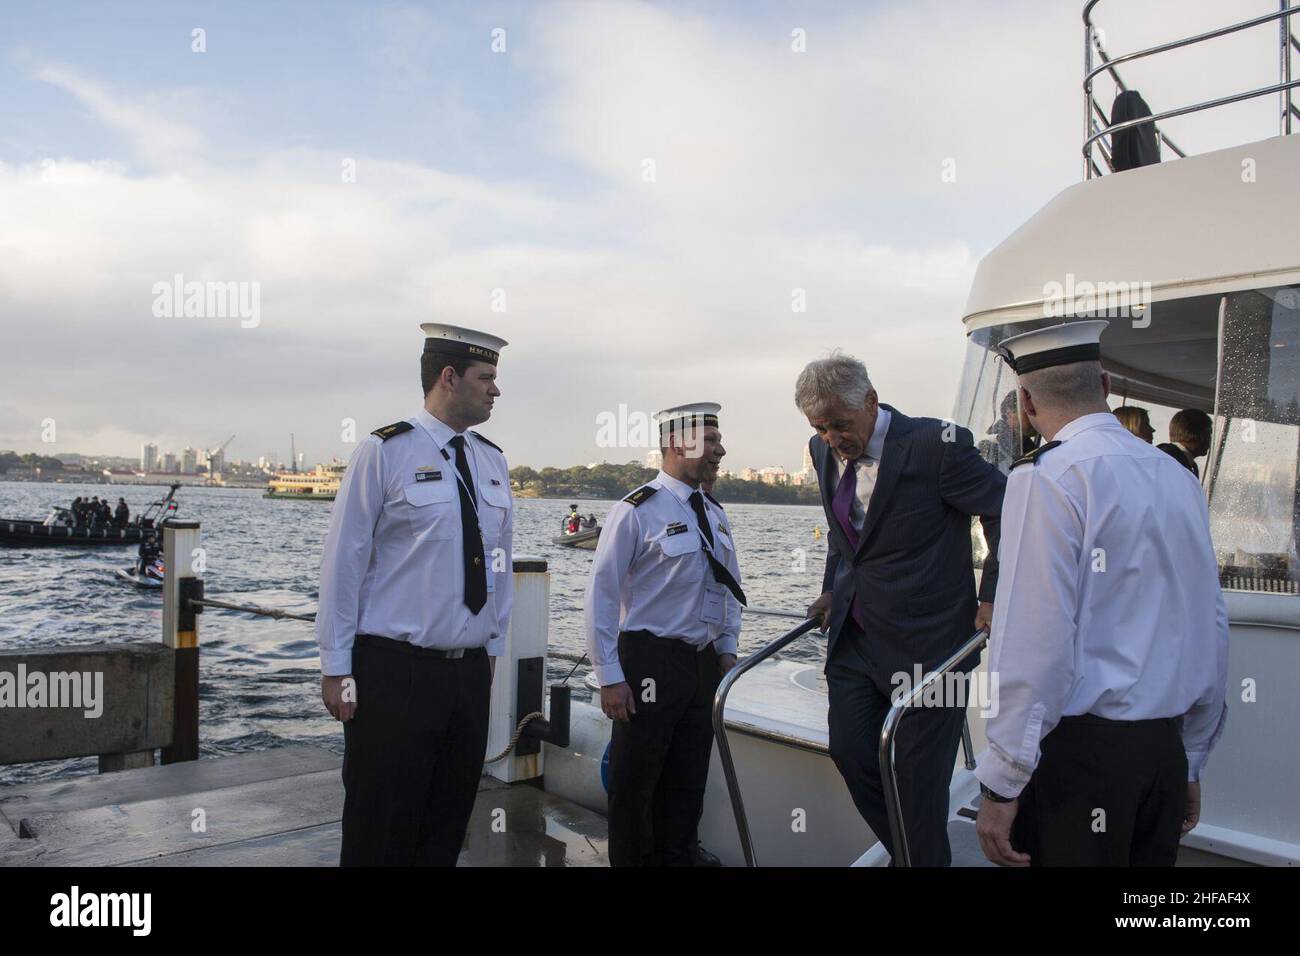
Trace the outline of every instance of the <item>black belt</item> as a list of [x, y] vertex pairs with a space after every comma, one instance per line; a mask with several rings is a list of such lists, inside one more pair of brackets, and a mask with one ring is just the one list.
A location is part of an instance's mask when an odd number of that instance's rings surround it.
[[466, 658], [472, 658], [487, 654], [484, 647], [448, 649], [448, 650], [416, 646], [406, 641], [398, 640], [376, 635], [358, 634], [356, 638], [356, 645], [405, 654], [413, 657], [452, 660]]
[[667, 649], [675, 651], [685, 651], [695, 654], [702, 652], [707, 648], [712, 648], [713, 642], [709, 642], [702, 645], [694, 645], [680, 639], [661, 637], [647, 630], [620, 632], [620, 637], [627, 636], [639, 641], [644, 640], [662, 646]]
[[1174, 717], [1164, 718], [1156, 718], [1132, 721], [1115, 720], [1088, 713], [1080, 715], [1062, 716], [1058, 723], [1063, 726], [1068, 724], [1117, 727], [1145, 727], [1166, 724], [1176, 724], [1179, 719]]

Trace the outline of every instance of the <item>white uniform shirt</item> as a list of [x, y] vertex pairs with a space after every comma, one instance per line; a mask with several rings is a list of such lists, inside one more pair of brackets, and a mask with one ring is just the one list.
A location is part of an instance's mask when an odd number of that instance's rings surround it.
[[1196, 780], [1226, 717], [1228, 621], [1210, 535], [1206, 503], [1197, 479], [1173, 458], [1129, 433], [1111, 413], [1094, 413], [1073, 420], [1054, 437], [1063, 444], [1042, 453], [1041, 459], [1013, 468], [1008, 478], [1001, 520], [1000, 571], [991, 632], [990, 674], [996, 674], [996, 713], [986, 725], [989, 744], [974, 773], [990, 789], [1005, 796], [1019, 795], [1039, 761], [1041, 741], [1065, 715], [1086, 714], [1126, 721], [1184, 716], [1182, 731], [1191, 780]]
[[[588, 654], [601, 687], [624, 682], [617, 646], [620, 631], [646, 630], [659, 637], [677, 639], [702, 649], [711, 642], [718, 654], [737, 652], [741, 613], [740, 604], [723, 585], [717, 583], [706, 558], [696, 515], [689, 503], [692, 487], [662, 472], [647, 485], [658, 490], [636, 507], [625, 499], [612, 506], [600, 536], [585, 595], [585, 617]], [[725, 511], [705, 496], [704, 501], [715, 544], [714, 555], [740, 583], [740, 570]], [[706, 587], [721, 588], [724, 608], [720, 624], [703, 620]]]
[[[891, 419], [889, 410], [879, 405], [874, 429], [863, 456], [855, 461], [855, 499], [851, 506], [851, 521], [855, 531], [861, 532], [878, 475], [885, 440]], [[835, 474], [836, 488], [843, 475], [845, 464], [834, 450], [836, 469]]]
[[350, 675], [352, 646], [357, 633], [371, 634], [436, 649], [485, 647], [494, 657], [503, 651], [513, 598], [512, 535], [513, 512], [507, 462], [502, 452], [471, 432], [464, 433], [466, 455], [475, 484], [489, 593], [487, 602], [476, 616], [465, 604], [461, 522], [455, 449], [446, 445], [456, 432], [424, 409], [408, 420], [415, 428], [384, 440], [370, 434], [354, 452], [334, 503], [322, 558], [319, 606], [315, 627], [324, 675]]

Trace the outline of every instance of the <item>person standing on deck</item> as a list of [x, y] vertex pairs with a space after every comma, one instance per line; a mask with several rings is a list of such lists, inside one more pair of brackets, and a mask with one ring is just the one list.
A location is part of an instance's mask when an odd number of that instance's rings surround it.
[[512, 507], [507, 461], [501, 449], [470, 428], [489, 419], [497, 396], [496, 367], [504, 339], [451, 325], [428, 323], [420, 370], [425, 404], [413, 417], [373, 431], [354, 453], [334, 503], [322, 561], [316, 635], [320, 650], [323, 700], [330, 714], [344, 722], [345, 746], [341, 865], [455, 865], [464, 839], [485, 760], [494, 659], [504, 649], [513, 598]]
[[[828, 632], [827, 661], [829, 749], [861, 815], [891, 855], [895, 856], [877, 753], [882, 726], [899, 690], [909, 687], [918, 666], [925, 673], [938, 667], [991, 619], [998, 572], [996, 556], [1005, 475], [977, 453], [971, 432], [950, 422], [910, 417], [880, 402], [861, 361], [834, 352], [830, 357], [810, 363], [796, 380], [795, 403], [814, 430], [810, 445], [829, 529], [823, 592], [809, 610]], [[895, 740], [902, 816], [912, 864], [920, 866], [949, 866], [952, 858], [947, 830], [950, 784], [966, 706], [964, 673], [942, 706], [919, 706], [902, 717]], [[972, 516], [980, 516], [988, 548], [978, 592], [975, 585], [971, 536]], [[966, 675], [978, 663], [978, 653], [957, 665]]]
[[610, 509], [594, 558], [584, 600], [588, 654], [599, 682], [602, 709], [613, 721], [609, 768], [609, 857], [612, 866], [691, 865], [712, 748], [711, 703], [722, 676], [735, 665], [743, 594], [735, 546], [723, 507], [699, 488], [715, 480], [724, 454], [716, 403], [698, 403], [665, 410], [657, 415], [664, 465], [657, 476]]
[[1041, 329], [1004, 339], [998, 349], [1019, 378], [1020, 401], [1046, 444], [1020, 459], [1009, 476], [1003, 512], [1001, 575], [992, 626], [989, 671], [998, 675], [999, 709], [986, 725], [988, 744], [975, 769], [983, 793], [976, 829], [984, 852], [992, 862], [1013, 866], [1174, 865], [1180, 840], [1200, 819], [1200, 770], [1224, 727], [1229, 629], [1210, 533], [1206, 500], [1198, 481], [1180, 462], [1127, 431], [1106, 406], [1110, 382], [1099, 361], [1104, 320], [1087, 320]]

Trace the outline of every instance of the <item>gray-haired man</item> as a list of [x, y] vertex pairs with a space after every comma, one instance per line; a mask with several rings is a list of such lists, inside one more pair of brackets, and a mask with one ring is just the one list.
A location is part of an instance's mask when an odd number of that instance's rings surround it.
[[[978, 455], [969, 430], [941, 420], [909, 417], [880, 402], [861, 361], [834, 352], [829, 358], [810, 363], [798, 377], [794, 401], [816, 433], [809, 441], [829, 527], [829, 548], [821, 595], [809, 610], [828, 629], [827, 674], [829, 693], [830, 752], [867, 824], [893, 855], [875, 744], [901, 674], [910, 681], [918, 664], [923, 672], [934, 669], [979, 628], [988, 627], [997, 574], [998, 522], [1006, 477]], [[952, 860], [947, 834], [948, 791], [964, 714], [964, 699], [908, 713], [899, 725], [896, 752], [905, 831], [914, 864], [947, 866]], [[989, 549], [977, 599], [972, 562], [970, 518], [980, 515]], [[960, 666], [967, 672], [977, 663], [974, 655]]]

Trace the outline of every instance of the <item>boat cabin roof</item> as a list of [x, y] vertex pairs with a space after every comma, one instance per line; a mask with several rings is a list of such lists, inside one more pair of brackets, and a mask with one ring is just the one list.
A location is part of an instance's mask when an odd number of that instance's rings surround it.
[[[1109, 308], [1139, 306], [1139, 320], [1113, 319], [1102, 340], [1104, 365], [1132, 394], [1177, 407], [1213, 407], [1220, 297], [1227, 292], [1268, 289], [1300, 282], [1300, 136], [1281, 137], [1084, 181], [1065, 189], [980, 261], [963, 317], [970, 339], [986, 347], [1028, 322], [1045, 325]], [[1095, 309], [1069, 307], [1085, 303], [1092, 287]]]

